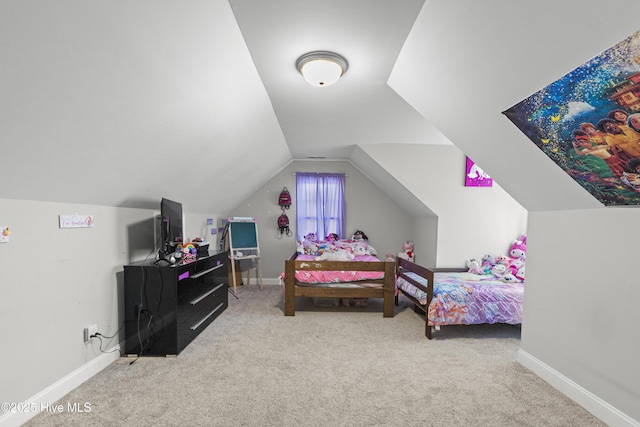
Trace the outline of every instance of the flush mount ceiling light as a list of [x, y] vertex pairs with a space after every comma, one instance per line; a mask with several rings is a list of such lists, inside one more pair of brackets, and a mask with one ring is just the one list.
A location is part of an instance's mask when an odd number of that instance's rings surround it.
[[309, 84], [320, 87], [329, 86], [337, 82], [340, 77], [346, 72], [348, 65], [346, 59], [336, 53], [325, 51], [314, 51], [302, 55], [296, 62], [296, 66], [298, 70]]

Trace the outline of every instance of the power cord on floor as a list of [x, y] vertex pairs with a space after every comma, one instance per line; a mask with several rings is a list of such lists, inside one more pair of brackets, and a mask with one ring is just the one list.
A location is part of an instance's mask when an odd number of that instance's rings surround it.
[[101, 352], [107, 354], [112, 353], [118, 351], [120, 351], [120, 348], [116, 348], [110, 351], [104, 351], [102, 347], [103, 346], [103, 342], [102, 337], [107, 338], [107, 339], [115, 337], [115, 335], [111, 337], [105, 336], [98, 332], [97, 332], [89, 337], [90, 339], [95, 338], [99, 338], [100, 342], [99, 348]]
[[120, 348], [117, 348], [113, 350], [109, 351], [105, 351], [102, 347], [104, 342], [103, 343], [103, 338], [108, 339], [112, 339], [116, 337], [118, 335], [125, 325], [123, 322], [122, 324], [115, 333], [115, 334], [111, 336], [107, 336], [97, 332], [89, 336], [89, 340], [90, 339], [96, 338], [100, 340], [100, 343], [99, 348], [102, 353], [106, 353], [106, 354], [115, 352], [120, 350]]

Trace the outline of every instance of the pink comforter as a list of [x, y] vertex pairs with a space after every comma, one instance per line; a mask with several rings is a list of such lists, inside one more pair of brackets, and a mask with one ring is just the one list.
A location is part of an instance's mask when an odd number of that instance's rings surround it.
[[[384, 279], [384, 272], [378, 271], [324, 271], [320, 270], [316, 271], [305, 270], [301, 271], [296, 270], [295, 276], [298, 281], [306, 283], [341, 283], [367, 280]], [[362, 256], [356, 256], [353, 261], [365, 261], [380, 262], [380, 260], [372, 255], [364, 255]], [[298, 261], [315, 261], [315, 257], [311, 255], [299, 254], [296, 259]]]

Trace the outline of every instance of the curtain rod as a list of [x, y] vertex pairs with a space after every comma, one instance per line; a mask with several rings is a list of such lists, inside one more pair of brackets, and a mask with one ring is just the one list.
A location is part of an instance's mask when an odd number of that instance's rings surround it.
[[298, 173], [317, 174], [330, 174], [343, 175], [346, 177], [350, 176], [345, 173], [324, 172], [294, 172], [291, 174], [295, 176]]

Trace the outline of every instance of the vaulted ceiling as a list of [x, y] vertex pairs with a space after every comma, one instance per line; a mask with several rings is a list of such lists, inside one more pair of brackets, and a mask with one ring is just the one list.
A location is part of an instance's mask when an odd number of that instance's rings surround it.
[[[431, 0], [271, 0], [200, 0], [172, 1], [143, 0], [100, 2], [73, 0], [62, 2], [6, 0], [0, 3], [0, 197], [9, 198], [149, 208], [156, 208], [160, 197], [179, 199], [194, 212], [227, 212], [293, 159], [321, 157], [359, 161], [361, 151], [354, 157], [354, 147], [383, 143], [420, 144], [454, 144], [482, 167], [528, 210], [587, 209], [602, 206], [558, 168], [500, 113], [637, 30], [640, 3], [630, 0], [595, 1]], [[307, 85], [294, 67], [298, 56], [311, 50], [332, 50], [347, 57], [350, 69], [336, 85], [322, 89]], [[361, 162], [376, 179], [375, 158]]]

